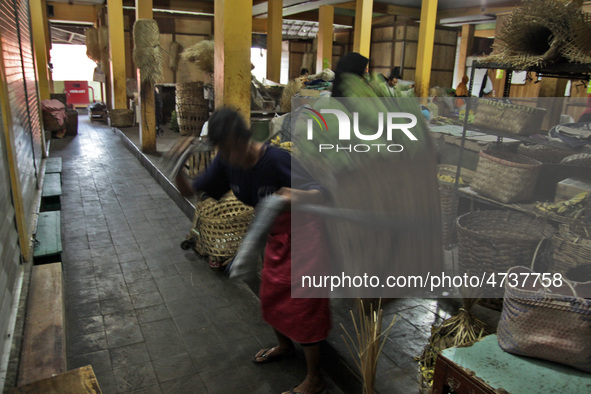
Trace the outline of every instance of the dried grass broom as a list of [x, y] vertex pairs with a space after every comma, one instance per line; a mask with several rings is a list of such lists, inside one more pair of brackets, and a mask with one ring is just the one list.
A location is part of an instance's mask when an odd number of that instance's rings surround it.
[[210, 40], [204, 40], [184, 50], [181, 56], [183, 59], [195, 64], [200, 70], [207, 73], [212, 74], [214, 73], [214, 42]]
[[352, 338], [341, 322], [341, 326], [346, 335], [341, 335], [348, 349], [361, 373], [363, 381], [363, 394], [372, 394], [374, 391], [375, 381], [378, 359], [389, 333], [395, 322], [396, 315], [387, 328], [381, 331], [383, 315], [383, 311], [380, 301], [375, 312], [371, 303], [368, 315], [366, 314], [362, 300], [359, 300], [358, 319], [357, 321], [352, 310], [350, 312], [354, 327], [356, 339]]

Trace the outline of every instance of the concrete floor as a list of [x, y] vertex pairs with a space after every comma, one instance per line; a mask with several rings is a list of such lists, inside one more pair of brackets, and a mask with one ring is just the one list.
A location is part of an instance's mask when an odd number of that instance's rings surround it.
[[[98, 123], [90, 123], [87, 116], [80, 115], [78, 136], [51, 141], [51, 156], [63, 157], [63, 192], [62, 201], [63, 263], [66, 301], [68, 369], [92, 364], [104, 393], [280, 393], [299, 383], [305, 374], [305, 363], [300, 349], [298, 358], [262, 366], [253, 364], [249, 358], [261, 348], [275, 343], [272, 331], [261, 319], [257, 297], [246, 284], [229, 280], [223, 273], [212, 271], [195, 252], [181, 250], [179, 244], [192, 226], [187, 212], [180, 209], [163, 187], [150, 175], [162, 162], [161, 156], [180, 136], [167, 130], [158, 140], [158, 154], [143, 156], [142, 165], [129, 147], [138, 146], [138, 129], [128, 128], [120, 132]], [[375, 389], [379, 393], [409, 393], [418, 391], [418, 371], [414, 357], [419, 355], [429, 336], [432, 324], [450, 316], [459, 305], [452, 300], [398, 299], [389, 302], [384, 308], [385, 320], [398, 316], [379, 362]], [[332, 301], [333, 329], [323, 350], [327, 385], [330, 393], [359, 392], [359, 381], [341, 336], [340, 322], [351, 329], [349, 312], [353, 302], [339, 299]], [[494, 325], [499, 314], [480, 307], [482, 318]]]

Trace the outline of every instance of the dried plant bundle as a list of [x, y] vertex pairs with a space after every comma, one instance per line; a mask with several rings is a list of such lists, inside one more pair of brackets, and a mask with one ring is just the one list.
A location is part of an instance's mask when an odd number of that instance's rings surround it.
[[204, 40], [184, 50], [181, 56], [183, 59], [193, 63], [201, 70], [204, 72], [212, 74], [214, 73], [214, 42], [209, 40]]
[[141, 82], [149, 81], [153, 83], [161, 79], [162, 75], [162, 52], [159, 43], [159, 30], [157, 22], [152, 19], [139, 19], [134, 24], [133, 28], [134, 48], [133, 53], [135, 65], [140, 69]]

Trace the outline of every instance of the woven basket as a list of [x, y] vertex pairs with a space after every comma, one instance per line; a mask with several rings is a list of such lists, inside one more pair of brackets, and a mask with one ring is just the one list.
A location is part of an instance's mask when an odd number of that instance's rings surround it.
[[541, 169], [542, 163], [527, 157], [513, 153], [497, 151], [481, 151], [479, 154], [479, 160], [471, 188], [475, 191], [483, 195], [504, 203], [529, 200], [532, 198], [537, 180]]
[[[439, 194], [441, 207], [442, 223], [442, 238], [446, 246], [454, 242], [454, 235], [452, 232], [453, 225], [457, 216], [458, 204], [458, 199], [455, 193], [455, 184], [451, 182], [447, 182], [440, 179], [438, 180], [439, 188]], [[438, 166], [438, 173], [442, 175], [449, 175], [455, 179], [457, 168], [458, 167], [454, 165], [443, 164]], [[461, 169], [460, 177], [463, 182], [459, 186], [468, 186], [474, 177], [474, 171], [464, 168]]]
[[477, 102], [479, 103], [475, 112], [474, 125], [477, 126], [519, 135], [531, 135], [539, 132], [547, 109], [505, 103], [493, 100], [482, 99]]
[[518, 147], [518, 153], [524, 156], [526, 156], [543, 163], [554, 164], [560, 163], [562, 159], [570, 155], [572, 155], [572, 151], [543, 145], [530, 145], [520, 144]]
[[491, 211], [470, 212], [457, 218], [456, 225], [458, 240], [458, 254], [460, 274], [466, 273], [478, 275], [483, 272], [490, 273], [504, 273], [510, 268], [516, 266], [530, 265], [536, 249], [541, 240], [550, 238], [554, 231], [552, 226], [539, 219], [518, 212], [507, 210], [489, 210]]
[[578, 279], [569, 277], [569, 270], [576, 268], [584, 264], [589, 264], [591, 261], [591, 228], [588, 227], [561, 225], [559, 231], [555, 233], [552, 239], [552, 259], [549, 269], [552, 272], [560, 273], [570, 279], [575, 281]]
[[576, 154], [565, 157], [560, 163], [563, 164], [576, 166], [587, 167], [591, 167], [591, 154], [587, 153], [578, 153], [580, 154]]
[[254, 215], [254, 211], [252, 207], [247, 206], [238, 200], [232, 193], [228, 193], [218, 201], [211, 198], [198, 203], [196, 209], [193, 224], [193, 232], [197, 239], [195, 250], [201, 255], [216, 259], [221, 262], [235, 256], [250, 223]]
[[66, 124], [64, 121], [64, 124], [60, 125], [57, 120], [50, 112], [46, 111], [42, 111], [42, 117], [44, 128], [44, 130], [49, 131], [58, 131], [62, 130], [66, 128]]
[[108, 111], [108, 114], [111, 127], [130, 127], [134, 125], [134, 112], [130, 110], [126, 109], [114, 109]]
[[181, 135], [190, 135], [199, 136], [202, 130], [203, 125], [207, 120], [209, 116], [209, 104], [208, 100], [204, 98], [203, 90], [204, 86], [202, 82], [189, 82], [185, 83], [178, 83], [176, 86], [176, 104], [177, 118]]

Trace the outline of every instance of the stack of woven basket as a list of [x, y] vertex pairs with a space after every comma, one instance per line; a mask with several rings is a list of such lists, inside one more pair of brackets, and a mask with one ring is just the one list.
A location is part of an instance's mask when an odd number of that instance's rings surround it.
[[176, 106], [177, 118], [181, 135], [190, 135], [199, 136], [201, 132], [203, 125], [209, 117], [209, 101], [204, 96], [204, 86], [203, 82], [187, 82], [176, 84]]

